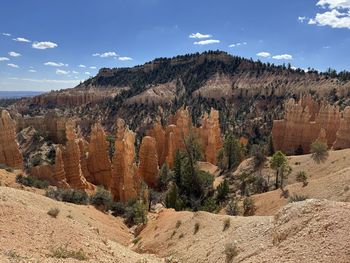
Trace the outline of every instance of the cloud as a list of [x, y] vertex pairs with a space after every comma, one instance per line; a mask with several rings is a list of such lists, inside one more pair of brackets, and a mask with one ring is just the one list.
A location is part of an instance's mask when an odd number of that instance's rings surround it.
[[189, 35], [189, 38], [198, 39], [210, 38], [213, 36], [209, 34], [202, 34], [198, 32], [197, 33], [193, 33]]
[[11, 57], [17, 57], [21, 56], [21, 54], [13, 51], [12, 51], [8, 53]]
[[79, 74], [79, 72], [73, 70], [72, 73], [75, 74]]
[[260, 57], [266, 58], [271, 56], [272, 55], [268, 52], [260, 52], [256, 54], [259, 58]]
[[95, 53], [91, 55], [93, 56], [97, 56], [103, 58], [113, 57], [117, 57], [118, 55], [117, 53], [113, 51], [108, 51], [110, 52], [99, 53]]
[[86, 66], [82, 64], [81, 64], [77, 67], [82, 68], [86, 68]]
[[10, 63], [6, 65], [13, 68], [19, 68], [19, 66], [15, 64]]
[[9, 59], [10, 58], [4, 57], [0, 57], [0, 61], [8, 61]]
[[69, 71], [62, 70], [60, 69], [56, 69], [56, 74], [59, 75], [65, 75], [69, 74]]
[[47, 66], [59, 67], [66, 66], [67, 68], [68, 64], [59, 63], [55, 62], [47, 62], [43, 64]]
[[91, 75], [91, 73], [90, 72], [86, 72], [83, 74], [87, 75]]
[[220, 40], [208, 39], [209, 40], [204, 40], [192, 43], [195, 45], [206, 45], [211, 44], [220, 43]]
[[93, 69], [97, 69], [97, 67], [95, 66], [91, 66], [88, 68]]
[[39, 83], [56, 83], [73, 84], [74, 84], [78, 81], [76, 80], [63, 80], [47, 79], [39, 79], [23, 78], [10, 78], [8, 79], [15, 80], [19, 80], [32, 82]]
[[9, 33], [2, 33], [3, 36], [7, 36], [8, 37], [12, 35]]
[[32, 73], [36, 73], [37, 71], [33, 69], [29, 69], [31, 70], [27, 70]]
[[235, 43], [228, 46], [232, 48], [234, 47], [237, 47], [245, 45], [247, 45], [247, 42], [237, 42], [239, 43]]
[[13, 38], [14, 41], [21, 42], [25, 42], [30, 43], [31, 41], [25, 38], [19, 37], [15, 38]]
[[42, 42], [34, 42], [32, 45], [33, 48], [38, 49], [45, 50], [43, 49], [56, 48], [58, 45], [57, 44], [49, 41], [44, 41]]
[[134, 60], [130, 57], [129, 57], [123, 56], [125, 57], [119, 57], [118, 59], [121, 61], [127, 61]]
[[314, 18], [309, 19], [308, 24], [312, 25], [325, 26], [329, 26], [333, 28], [346, 28], [350, 29], [350, 0], [320, 0], [316, 5], [321, 7], [324, 11], [316, 14]]
[[307, 18], [304, 16], [299, 16], [298, 19], [302, 24]]
[[272, 57], [273, 59], [280, 60], [289, 60], [293, 59], [292, 55], [287, 54], [283, 54], [281, 55], [276, 55]]

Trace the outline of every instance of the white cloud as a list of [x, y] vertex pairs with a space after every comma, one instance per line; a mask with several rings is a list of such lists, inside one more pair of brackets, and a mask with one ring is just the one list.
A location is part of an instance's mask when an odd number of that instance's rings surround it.
[[280, 60], [289, 60], [293, 59], [292, 55], [287, 54], [283, 54], [281, 55], [276, 55], [272, 57], [273, 59]]
[[119, 57], [118, 59], [121, 61], [127, 61], [134, 60], [130, 57], [129, 57], [123, 56], [125, 57]]
[[65, 75], [69, 74], [69, 71], [62, 70], [60, 69], [56, 69], [56, 74], [61, 75]]
[[0, 57], [0, 61], [8, 61], [9, 59], [10, 58], [4, 57]]
[[213, 36], [209, 34], [202, 34], [198, 32], [197, 33], [193, 33], [189, 35], [189, 38], [200, 39], [206, 38], [210, 38]]
[[15, 80], [19, 80], [32, 82], [39, 83], [57, 83], [70, 84], [74, 84], [78, 81], [74, 80], [63, 80], [47, 79], [39, 79], [23, 78], [10, 78], [8, 79]]
[[75, 74], [79, 74], [79, 72], [73, 70], [72, 73]]
[[208, 39], [209, 40], [204, 40], [196, 42], [194, 42], [194, 45], [206, 45], [211, 44], [220, 43], [220, 40]]
[[61, 63], [59, 62], [60, 63], [56, 62], [47, 62], [43, 64], [47, 66], [59, 67], [66, 66], [67, 68], [68, 64]]
[[91, 73], [90, 72], [86, 72], [83, 74], [87, 75], [91, 75]]
[[304, 16], [299, 16], [298, 19], [302, 24], [307, 18]]
[[56, 48], [58, 45], [55, 43], [48, 41], [45, 41], [41, 42], [34, 42], [32, 45], [33, 48], [37, 49], [41, 49], [44, 50], [42, 49]]
[[36, 73], [37, 71], [33, 69], [29, 69], [31, 70], [27, 70], [32, 73]]
[[97, 56], [103, 58], [113, 57], [117, 57], [118, 55], [117, 53], [113, 51], [108, 51], [110, 52], [99, 53], [95, 53], [91, 55], [93, 56]]
[[86, 66], [82, 64], [81, 64], [77, 67], [82, 68], [86, 68]]
[[97, 69], [97, 67], [95, 66], [91, 66], [88, 68], [93, 69]]
[[8, 37], [12, 35], [9, 33], [2, 33], [3, 36], [8, 36]]
[[19, 66], [15, 64], [10, 63], [6, 65], [13, 68], [19, 68]]
[[247, 42], [238, 42], [240, 43], [235, 43], [228, 46], [232, 48], [234, 47], [237, 47], [247, 45]]
[[21, 54], [13, 51], [12, 51], [8, 53], [11, 57], [17, 57], [21, 56]]
[[27, 43], [31, 42], [31, 41], [25, 38], [19, 37], [15, 38], [13, 38], [14, 41], [21, 42], [27, 42]]
[[266, 58], [271, 56], [272, 55], [268, 52], [260, 52], [256, 54], [259, 58], [260, 57]]
[[315, 17], [310, 19], [309, 20], [308, 24], [313, 25], [325, 26], [329, 26], [333, 28], [346, 28], [350, 29], [350, 0], [320, 0], [316, 5], [321, 7], [327, 11], [320, 12], [322, 13], [317, 13]]

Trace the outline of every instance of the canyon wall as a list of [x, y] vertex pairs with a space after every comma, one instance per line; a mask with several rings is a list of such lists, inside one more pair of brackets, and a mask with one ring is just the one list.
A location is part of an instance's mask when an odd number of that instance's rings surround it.
[[22, 154], [19, 149], [19, 146], [16, 140], [16, 126], [15, 121], [11, 118], [9, 113], [5, 110], [1, 111], [0, 130], [0, 164], [4, 164], [11, 167], [19, 169], [23, 169], [23, 159]]
[[273, 122], [272, 137], [275, 150], [280, 150], [288, 154], [294, 154], [309, 153], [311, 144], [316, 140], [319, 139], [327, 144], [329, 148], [339, 149], [348, 148], [349, 146], [349, 139], [346, 133], [350, 131], [349, 129], [350, 120], [348, 116], [348, 108], [342, 113], [337, 106], [330, 105], [324, 102], [317, 102], [313, 100], [310, 100], [310, 97], [304, 97], [299, 101], [295, 101], [294, 99], [290, 99], [285, 105], [285, 116], [283, 120], [276, 120]]

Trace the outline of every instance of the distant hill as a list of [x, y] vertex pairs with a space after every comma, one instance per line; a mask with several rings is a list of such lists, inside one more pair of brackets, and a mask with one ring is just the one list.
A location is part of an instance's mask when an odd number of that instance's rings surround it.
[[14, 99], [19, 98], [32, 97], [37, 96], [45, 92], [33, 91], [0, 91], [0, 99]]

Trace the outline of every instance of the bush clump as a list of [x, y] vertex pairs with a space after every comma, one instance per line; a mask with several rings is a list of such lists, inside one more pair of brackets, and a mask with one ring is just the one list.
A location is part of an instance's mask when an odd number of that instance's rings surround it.
[[248, 197], [244, 199], [243, 204], [243, 211], [244, 209], [243, 215], [246, 216], [251, 216], [255, 214], [256, 208], [255, 204], [253, 199], [249, 197]]
[[237, 246], [233, 243], [229, 243], [225, 245], [225, 249], [224, 252], [226, 256], [226, 262], [228, 263], [232, 262], [233, 258], [237, 256], [238, 255], [238, 251]]
[[88, 259], [88, 258], [85, 253], [82, 249], [76, 250], [69, 250], [67, 245], [65, 246], [59, 247], [51, 250], [51, 254], [48, 255], [49, 257], [66, 259], [69, 258], [76, 259], [82, 261], [84, 261]]
[[300, 195], [296, 194], [292, 196], [291, 196], [289, 200], [290, 203], [296, 202], [300, 202], [305, 200], [309, 198], [308, 197], [304, 195]]
[[97, 187], [96, 192], [92, 195], [90, 199], [90, 203], [100, 210], [103, 211], [108, 211], [111, 207], [113, 202], [112, 197], [110, 192], [106, 190], [102, 187]]
[[38, 188], [41, 189], [47, 189], [49, 185], [49, 182], [45, 180], [43, 180], [30, 176], [24, 176], [20, 174], [16, 176], [16, 182], [20, 184], [25, 186]]
[[296, 176], [296, 178], [297, 182], [301, 182], [303, 183], [303, 187], [307, 186], [308, 183], [307, 178], [308, 178], [306, 172], [302, 171], [300, 171]]
[[60, 211], [58, 208], [52, 208], [46, 213], [52, 217], [57, 218], [58, 215]]
[[45, 195], [50, 198], [55, 200], [72, 203], [81, 205], [85, 205], [88, 204], [89, 198], [86, 192], [82, 190], [72, 189], [59, 189], [61, 188], [55, 189], [51, 188], [46, 191]]
[[147, 222], [147, 210], [146, 206], [143, 201], [137, 200], [139, 201], [130, 201], [127, 205], [126, 207], [124, 216], [125, 220], [124, 220], [127, 225], [130, 226], [141, 224], [146, 224]]

